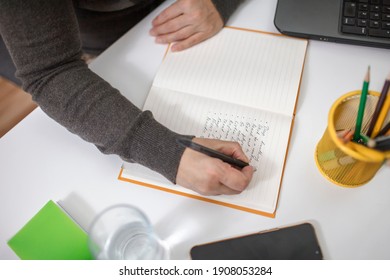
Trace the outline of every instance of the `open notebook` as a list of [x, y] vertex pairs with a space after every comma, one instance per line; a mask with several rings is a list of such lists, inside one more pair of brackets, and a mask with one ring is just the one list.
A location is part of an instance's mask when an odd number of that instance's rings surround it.
[[152, 111], [156, 119], [174, 131], [199, 137], [213, 138], [237, 141], [242, 145], [252, 165], [257, 168], [250, 186], [239, 195], [227, 196], [204, 197], [194, 192], [173, 184], [160, 175], [140, 165], [125, 163], [122, 168], [119, 179], [231, 207], [272, 217], [275, 215], [284, 166], [294, 115], [307, 46], [307, 41], [269, 33], [233, 28], [225, 28], [212, 38], [186, 51], [174, 53], [169, 50], [155, 77], [153, 84], [143, 109]]

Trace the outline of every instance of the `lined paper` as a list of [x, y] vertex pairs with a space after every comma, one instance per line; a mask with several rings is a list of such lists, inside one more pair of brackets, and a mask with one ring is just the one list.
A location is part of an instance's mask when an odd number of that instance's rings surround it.
[[300, 81], [307, 42], [305, 41], [257, 32], [245, 32], [230, 28], [226, 28], [214, 37], [192, 48], [182, 52], [168, 53], [155, 78], [153, 86], [172, 90], [189, 94], [211, 98], [228, 102], [289, 115], [293, 115]]
[[[153, 112], [156, 119], [160, 122], [178, 133], [194, 135], [198, 137], [214, 138], [239, 142], [250, 159], [250, 164], [257, 168], [249, 187], [239, 195], [231, 196], [218, 196], [218, 200], [228, 202], [242, 203], [254, 207], [260, 207], [271, 212], [275, 206], [282, 173], [285, 154], [288, 141], [291, 122], [291, 118], [283, 114], [272, 113], [234, 104], [198, 97], [160, 88], [153, 87], [147, 100], [144, 108]], [[183, 192], [195, 193], [184, 188], [178, 186], [174, 188]]]
[[152, 111], [157, 120], [175, 132], [198, 137], [213, 138], [239, 142], [250, 160], [250, 164], [257, 168], [253, 178], [247, 189], [238, 195], [209, 197], [205, 198], [192, 191], [168, 182], [164, 177], [139, 165], [126, 163], [119, 178], [130, 182], [139, 181], [146, 185], [201, 199], [244, 210], [271, 216], [275, 213], [294, 114], [307, 45], [307, 41], [298, 39], [252, 31], [247, 31], [230, 28], [224, 28], [220, 33], [208, 40], [185, 51], [179, 52], [168, 52], [157, 73], [143, 109]]

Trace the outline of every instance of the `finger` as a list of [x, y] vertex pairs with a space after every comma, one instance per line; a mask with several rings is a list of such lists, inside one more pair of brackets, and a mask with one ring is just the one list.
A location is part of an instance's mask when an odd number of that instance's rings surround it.
[[150, 35], [155, 36], [163, 35], [173, 33], [181, 30], [189, 25], [188, 21], [184, 15], [181, 15], [177, 17], [160, 25], [156, 26], [153, 27], [150, 31]]
[[[208, 196], [227, 195], [231, 195], [238, 194], [241, 192], [228, 187], [219, 182], [209, 183], [211, 182], [206, 181], [206, 182], [195, 184], [196, 185], [190, 184], [186, 184], [186, 188], [190, 189], [204, 196]], [[201, 180], [197, 181], [200, 182]]]
[[179, 2], [176, 2], [164, 10], [152, 20], [152, 24], [153, 26], [157, 26], [162, 24], [166, 22], [183, 14], [183, 12], [178, 3]]
[[240, 144], [236, 142], [228, 141], [223, 141], [212, 139], [208, 139], [194, 138], [193, 141], [197, 143], [202, 144], [211, 148], [219, 151], [220, 152], [238, 159], [249, 163], [249, 159], [245, 154]]
[[252, 178], [254, 172], [253, 167], [249, 166], [246, 167], [241, 170], [239, 170], [229, 165], [225, 167], [225, 171], [220, 181], [221, 183], [231, 189], [241, 192], [248, 186]]
[[256, 167], [252, 166], [247, 166], [243, 168], [242, 167], [241, 171], [244, 175], [245, 177], [249, 179], [249, 181], [251, 181], [256, 170], [257, 170]]
[[236, 195], [242, 192], [240, 191], [239, 191], [229, 188], [229, 187], [222, 184], [221, 184], [219, 188], [218, 189], [218, 194], [215, 195]]
[[206, 157], [208, 162], [204, 162], [203, 165], [205, 167], [204, 172], [201, 177], [197, 177], [193, 183], [196, 182], [195, 184], [191, 184], [190, 188], [201, 194], [206, 196], [225, 195], [231, 195], [238, 194], [243, 190], [239, 189], [239, 190], [226, 185], [221, 180], [225, 175], [226, 172], [230, 172], [230, 165], [217, 159]]
[[191, 189], [194, 191], [195, 191], [204, 196], [210, 196], [229, 195], [235, 195], [240, 193], [241, 192], [232, 189], [222, 184], [217, 184], [219, 185], [207, 186], [209, 187], [205, 190], [199, 189], [199, 186], [194, 186], [193, 188], [189, 188]]
[[192, 27], [190, 26], [188, 26], [184, 28], [172, 33], [160, 35], [161, 36], [156, 37], [156, 42], [161, 44], [165, 44], [169, 43], [178, 42], [185, 40], [190, 37], [194, 35], [194, 32]]
[[225, 142], [225, 144], [218, 149], [221, 152], [228, 155], [245, 162], [249, 162], [249, 159], [245, 154], [240, 144], [236, 142]]
[[216, 184], [218, 185], [208, 186], [207, 190], [203, 191], [202, 194], [202, 195], [207, 196], [228, 195], [235, 195], [240, 193], [240, 191], [235, 190], [227, 186], [220, 183]]
[[203, 33], [196, 33], [191, 36], [183, 40], [179, 41], [174, 41], [177, 42], [173, 44], [171, 49], [173, 52], [182, 51], [191, 47], [207, 39], [208, 37]]

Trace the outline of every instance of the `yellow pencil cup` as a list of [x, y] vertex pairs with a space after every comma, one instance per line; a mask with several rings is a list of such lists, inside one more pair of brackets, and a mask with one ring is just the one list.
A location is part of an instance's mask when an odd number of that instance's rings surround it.
[[[330, 181], [338, 185], [346, 187], [355, 187], [363, 185], [373, 178], [385, 161], [389, 156], [389, 152], [382, 152], [351, 141], [345, 142], [339, 137], [338, 133], [347, 131], [356, 126], [356, 119], [359, 107], [361, 90], [357, 90], [346, 94], [340, 97], [332, 106], [328, 117], [328, 126], [322, 137], [316, 146], [315, 155], [315, 161], [320, 172]], [[379, 93], [370, 91], [367, 98], [362, 125], [362, 134], [366, 133], [378, 100]]]

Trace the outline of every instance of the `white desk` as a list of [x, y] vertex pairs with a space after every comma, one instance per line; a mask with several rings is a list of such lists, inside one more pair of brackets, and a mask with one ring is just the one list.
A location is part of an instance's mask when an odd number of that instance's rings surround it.
[[[159, 233], [172, 246], [172, 259], [188, 259], [190, 247], [197, 244], [306, 221], [314, 223], [325, 259], [390, 259], [390, 168], [382, 168], [371, 182], [364, 186], [353, 189], [342, 188], [329, 183], [317, 170], [314, 161], [314, 149], [326, 126], [327, 113], [333, 102], [343, 93], [360, 88], [367, 65], [371, 65], [372, 75], [370, 88], [379, 92], [389, 71], [390, 51], [386, 50], [311, 41], [309, 45], [298, 104], [296, 119], [289, 150], [276, 218], [272, 219], [123, 182], [116, 180], [122, 162], [118, 157], [102, 155], [97, 149], [69, 132], [46, 116], [41, 110], [37, 109], [0, 140], [0, 259], [13, 259], [18, 258], [5, 243], [49, 200], [65, 200], [68, 210], [75, 211], [83, 226], [87, 226], [92, 213], [115, 203], [129, 203], [144, 209]], [[165, 46], [156, 45], [148, 34], [151, 19], [155, 16], [160, 8], [129, 32], [92, 63], [91, 68], [117, 88], [137, 105], [141, 106], [165, 51]], [[230, 25], [276, 32], [273, 22], [276, 1], [258, 0], [247, 0], [229, 21]], [[85, 202], [75, 204], [79, 198]]]

